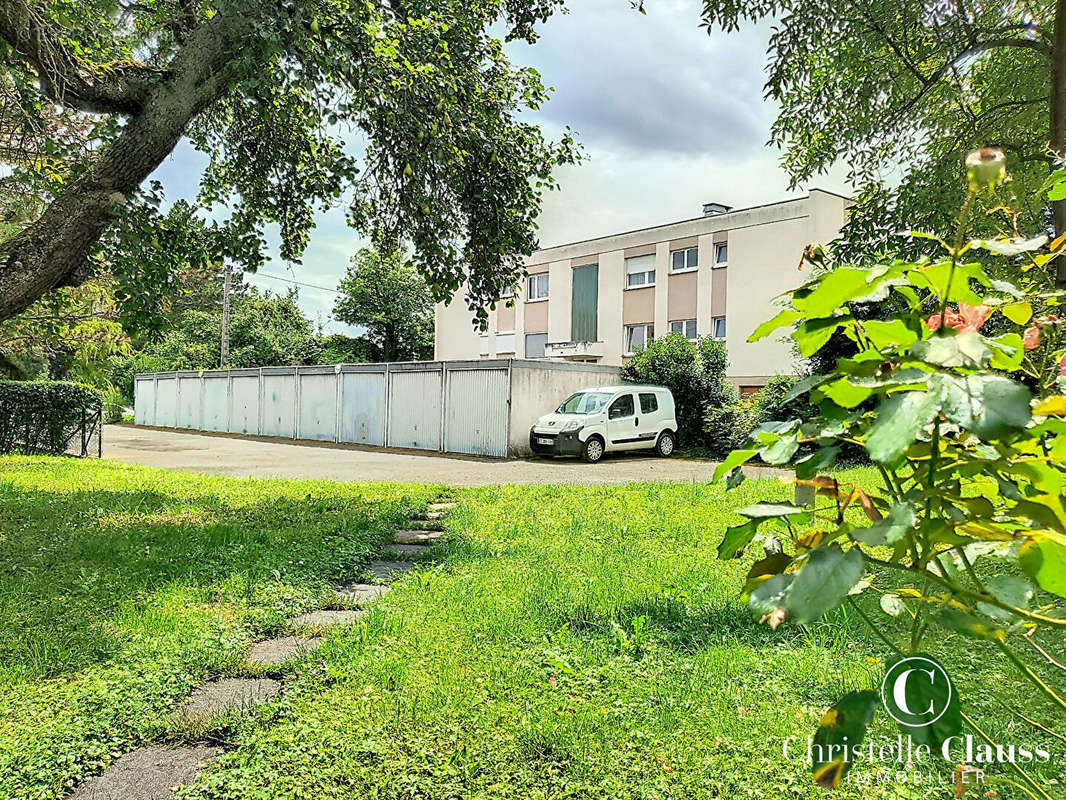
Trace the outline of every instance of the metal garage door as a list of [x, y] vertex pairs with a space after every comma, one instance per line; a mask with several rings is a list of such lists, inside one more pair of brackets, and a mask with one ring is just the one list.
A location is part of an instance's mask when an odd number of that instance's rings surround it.
[[158, 378], [156, 386], [155, 419], [155, 425], [162, 427], [175, 427], [177, 416], [177, 379], [171, 376], [166, 378]]
[[508, 371], [503, 369], [448, 370], [445, 421], [445, 451], [504, 457], [507, 453], [508, 431]]
[[300, 369], [298, 376], [300, 387], [299, 414], [299, 426], [297, 438], [324, 441], [336, 441], [337, 401], [337, 376], [332, 366], [324, 369], [308, 370]]
[[389, 377], [388, 446], [430, 450], [441, 450], [441, 391], [442, 373], [440, 369], [428, 370], [391, 372]]
[[253, 373], [232, 373], [231, 384], [230, 413], [228, 423], [228, 429], [231, 433], [254, 434], [259, 433], [259, 412], [260, 406], [258, 369]]
[[296, 388], [294, 371], [270, 373], [264, 368], [262, 380], [262, 435], [293, 438], [295, 433], [295, 415]]
[[383, 446], [385, 442], [386, 414], [386, 372], [353, 372], [341, 374], [341, 408], [339, 441]]
[[228, 431], [229, 391], [229, 378], [227, 373], [204, 375], [202, 386], [202, 412], [201, 429], [208, 431]]
[[134, 399], [135, 415], [135, 423], [139, 425], [154, 425], [155, 383], [154, 378], [135, 380], [135, 395]]
[[201, 392], [199, 376], [178, 376], [178, 396], [177, 427], [197, 430], [201, 427]]

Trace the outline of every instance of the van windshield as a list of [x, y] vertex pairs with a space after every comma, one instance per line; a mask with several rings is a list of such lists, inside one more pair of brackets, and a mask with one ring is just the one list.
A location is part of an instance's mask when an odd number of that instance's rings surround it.
[[601, 410], [610, 399], [613, 394], [602, 392], [580, 392], [572, 395], [568, 398], [556, 409], [556, 413], [585, 415], [594, 414]]

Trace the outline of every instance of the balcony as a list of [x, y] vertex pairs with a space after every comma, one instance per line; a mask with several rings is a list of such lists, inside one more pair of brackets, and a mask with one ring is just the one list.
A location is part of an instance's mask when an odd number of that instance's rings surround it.
[[580, 360], [599, 359], [604, 356], [604, 342], [556, 342], [545, 344], [545, 357]]

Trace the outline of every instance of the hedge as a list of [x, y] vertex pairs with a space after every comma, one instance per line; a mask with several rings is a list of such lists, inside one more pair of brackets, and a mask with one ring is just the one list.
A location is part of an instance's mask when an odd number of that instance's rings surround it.
[[16, 381], [0, 380], [0, 453], [13, 452], [59, 454], [65, 453], [72, 442], [77, 442], [78, 454], [85, 455], [82, 443], [98, 427], [103, 398], [99, 391], [89, 386], [70, 382], [46, 381]]

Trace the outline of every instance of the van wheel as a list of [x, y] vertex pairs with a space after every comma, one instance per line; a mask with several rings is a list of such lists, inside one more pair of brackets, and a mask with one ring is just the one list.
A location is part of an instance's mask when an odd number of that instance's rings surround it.
[[604, 442], [599, 436], [593, 435], [587, 439], [582, 450], [582, 459], [588, 463], [597, 463], [603, 458], [604, 452]]
[[674, 434], [669, 431], [664, 431], [658, 438], [655, 449], [657, 455], [661, 457], [670, 457], [674, 452], [676, 448], [676, 440]]

